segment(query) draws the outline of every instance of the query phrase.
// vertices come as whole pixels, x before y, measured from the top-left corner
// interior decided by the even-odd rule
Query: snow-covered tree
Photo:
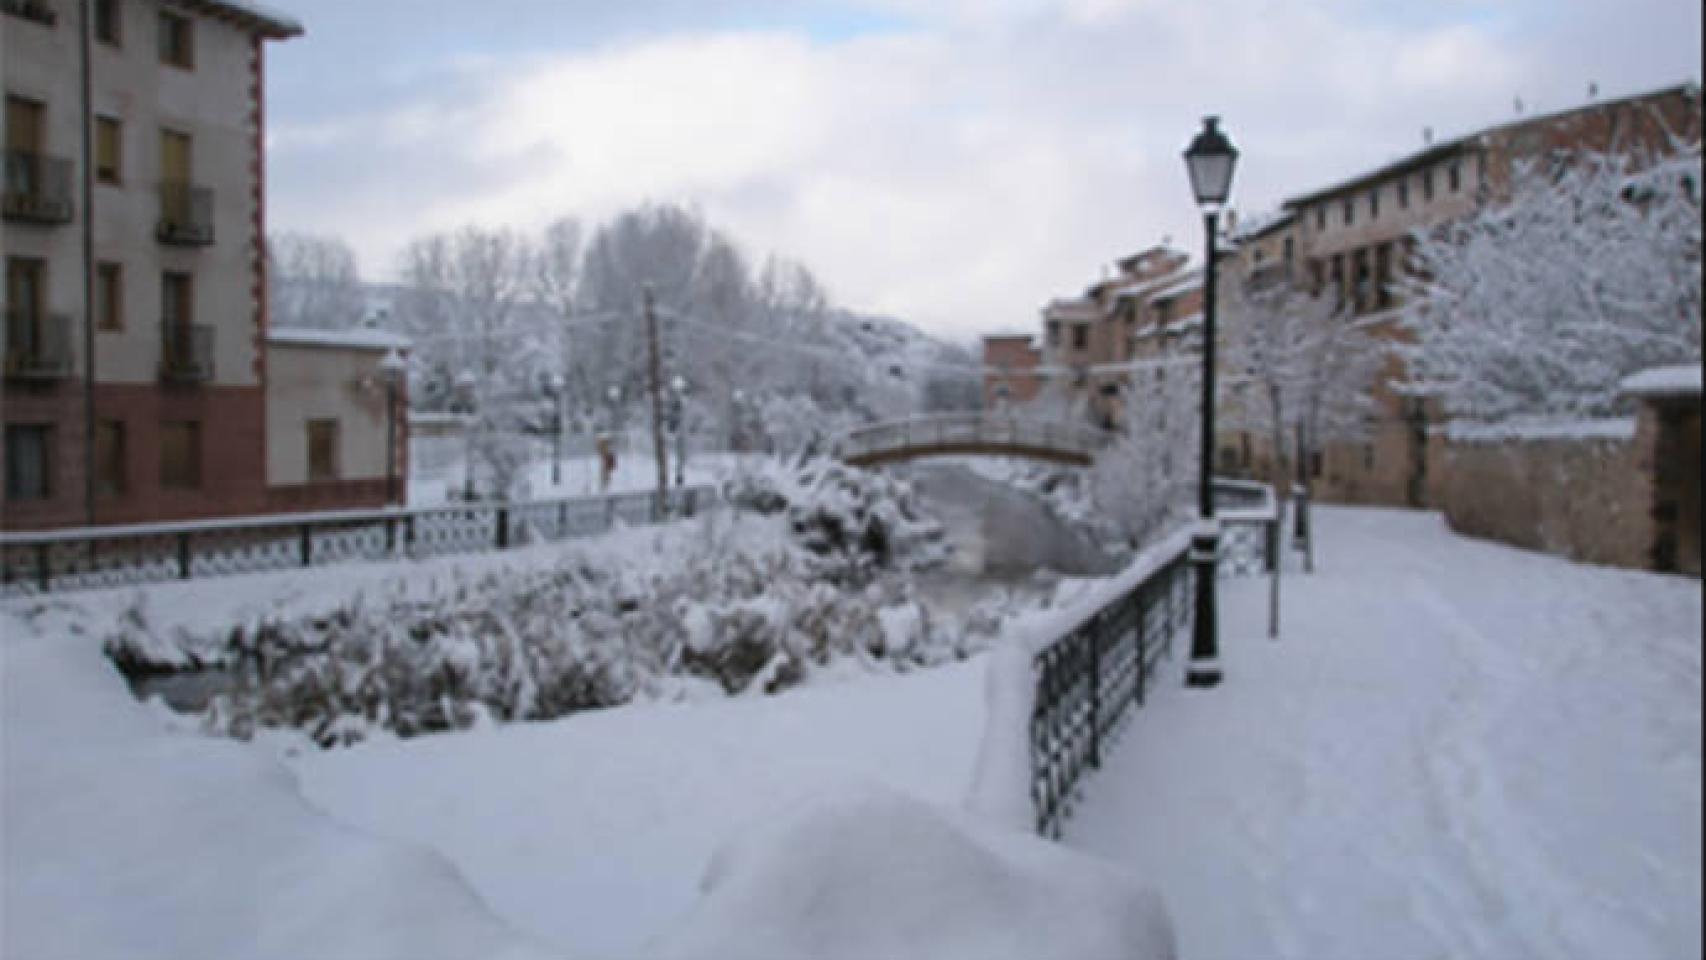
[[[1403,352],[1409,368],[1409,386],[1421,394],[1439,396],[1450,414],[1483,420],[1528,416],[1594,416],[1616,409],[1618,381],[1641,368],[1701,357],[1701,155],[1699,142],[1674,139],[1658,158],[1624,152],[1563,154],[1518,168],[1507,200],[1416,238],[1403,322],[1416,342]]]
[[[1091,470],[1091,495],[1099,511],[1131,545],[1141,546],[1194,511],[1193,492],[1198,479],[1200,424],[1200,373],[1198,363],[1163,361],[1133,366],[1123,392],[1125,416],[1120,439],[1098,456]]]
[[[509,496],[529,453],[524,430],[537,416],[540,405],[539,383],[552,366],[551,331],[540,323],[541,313],[523,303],[530,281],[531,250],[528,241],[516,232],[472,227],[417,239],[406,248],[403,258],[404,293],[399,302],[399,321],[415,340],[416,377],[435,383],[428,392],[446,396],[450,405],[471,414],[469,479],[477,484],[476,468],[484,468],[496,496]]]
[[[332,329],[348,329],[363,319],[365,301],[355,255],[351,247],[339,237],[295,232],[274,232],[267,237],[268,277],[271,321],[275,326]]]

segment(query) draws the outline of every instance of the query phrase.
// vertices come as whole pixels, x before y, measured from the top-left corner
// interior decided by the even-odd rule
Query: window
[[[1058,347],[1060,343],[1060,325],[1059,321],[1051,320],[1047,324],[1047,342],[1049,347]]]
[[[1074,324],[1072,332],[1072,347],[1077,350],[1082,350],[1088,348],[1089,328],[1087,324]]]
[[[165,271],[162,275],[162,297],[161,306],[163,323],[172,328],[182,328],[192,323],[193,285],[192,274]]]
[[[195,489],[201,485],[201,451],[199,423],[194,421],[169,421],[162,424],[160,441],[161,445],[161,463],[160,482],[162,487],[172,489]]]
[[[6,476],[5,481],[6,497],[11,500],[26,500],[47,499],[51,494],[50,454],[52,449],[52,427],[43,425],[7,424],[5,431]]]
[[[308,467],[308,482],[322,482],[335,480],[339,478],[338,457],[338,422],[334,418],[307,421]]]
[[[1154,305],[1155,322],[1157,326],[1164,326],[1171,322],[1174,303],[1171,299],[1157,301]]]
[[[1454,161],[1447,168],[1449,191],[1454,192],[1459,191],[1461,183],[1459,164]]]
[[[96,177],[99,182],[107,184],[119,184],[121,180],[122,156],[122,129],[121,122],[114,118],[101,116],[96,118],[95,150]]]
[[[116,420],[101,420],[96,425],[95,446],[96,494],[103,497],[113,497],[122,494],[126,487],[126,450],[124,422]]]
[[[162,63],[185,69],[194,69],[193,45],[193,22],[187,17],[163,9],[159,12],[158,29],[159,58]]]
[[[105,331],[118,331],[123,329],[122,266],[114,262],[102,262],[97,265],[95,297],[95,306],[98,329]]]
[[[163,128],[161,132],[160,148],[161,152],[160,157],[161,180],[166,183],[183,184],[190,182],[192,175],[192,155],[193,143],[190,134]]]
[[[1372,470],[1375,464],[1375,448],[1373,444],[1366,442],[1363,446],[1363,465],[1366,470]]]
[[[1370,191],[1369,198],[1369,209],[1370,219],[1377,219],[1379,215],[1379,194],[1378,187]]]
[[[1399,181],[1397,185],[1397,201],[1400,209],[1407,209],[1409,202],[1408,178]]]
[[[1431,169],[1423,172],[1422,177],[1422,194],[1424,203],[1432,201],[1434,196],[1434,187],[1433,172]]]
[[[38,154],[42,152],[45,126],[45,105],[40,102],[16,96],[6,96],[5,146],[8,152]],[[6,174],[8,191],[19,189],[18,179],[22,179],[25,192],[35,192],[33,164],[24,163],[15,167],[9,163]]]
[[[1294,241],[1292,236],[1286,236],[1283,240],[1283,259],[1288,263],[1292,262],[1294,255]]]
[[[1343,221],[1346,226],[1354,224],[1354,200],[1351,198],[1346,198],[1343,202]]]
[[[1326,226],[1326,211],[1324,206],[1316,208],[1316,226],[1318,230],[1324,230]]]
[[[116,47],[121,45],[121,20],[118,9],[119,0],[94,0],[94,30],[96,39],[100,42]]]

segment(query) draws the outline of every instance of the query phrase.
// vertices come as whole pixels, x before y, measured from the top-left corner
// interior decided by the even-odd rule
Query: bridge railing
[[[1091,457],[1111,441],[1112,433],[1089,425],[980,414],[951,414],[946,415],[876,423],[850,431],[837,445],[836,453],[844,459],[855,460],[878,453],[919,449],[985,447],[1036,448]]]
[[[660,511],[655,491],[534,501],[451,504],[426,508],[269,515],[225,520],[87,528],[33,533],[0,534],[0,598],[325,565],[344,561],[414,559],[505,549],[531,543],[588,536],[610,529],[617,521],[638,526],[670,516],[690,516],[718,497],[712,486],[674,488]]]

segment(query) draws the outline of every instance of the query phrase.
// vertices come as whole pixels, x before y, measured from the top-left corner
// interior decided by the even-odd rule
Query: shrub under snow
[[[908,487],[888,478],[820,463],[775,484],[786,489],[786,518],[720,513],[660,533],[652,554],[579,548],[552,565],[503,569],[422,590],[399,579],[314,616],[260,616],[204,636],[180,629],[164,637],[139,607],[106,642],[109,655],[128,671],[192,668],[221,661],[236,664],[237,686],[209,706],[206,723],[218,732],[245,738],[262,727],[297,727],[325,746],[359,740],[374,728],[405,736],[467,727],[486,720],[526,721],[680,692],[684,683],[730,694],[779,691],[840,658],[901,670],[965,656],[992,636],[1000,614],[982,611],[965,626],[934,624],[905,581],[883,573],[928,562],[939,553],[941,528],[921,515]]]

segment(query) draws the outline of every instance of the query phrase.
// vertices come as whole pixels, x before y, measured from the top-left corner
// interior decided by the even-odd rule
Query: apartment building
[[[1282,205],[1292,218],[1281,242],[1291,244],[1298,267],[1293,279],[1314,291],[1333,290],[1353,313],[1393,339],[1402,335],[1395,325],[1380,320],[1396,313],[1399,280],[1414,236],[1507,198],[1520,164],[1561,162],[1568,153],[1585,149],[1649,156],[1667,150],[1673,136],[1699,138],[1701,118],[1699,88],[1686,84],[1496,125],[1459,137],[1425,145],[1423,149],[1372,170],[1293,197]],[[1428,405],[1391,388],[1402,376],[1401,364],[1393,358],[1376,388],[1377,412],[1370,420],[1365,441],[1327,444],[1316,470],[1318,490],[1326,498],[1338,501],[1417,506],[1429,505],[1430,427],[1437,418]]]
[[[236,0],[3,0],[5,167],[0,251],[5,265],[4,499],[0,501],[0,528],[21,529],[255,513],[267,510],[266,317],[263,84],[265,43],[300,35],[301,25]]]
[[[1042,363],[1042,351],[1035,343],[1035,335],[1022,333],[989,334],[982,338],[982,363],[984,374],[982,403],[985,410],[1004,410],[1029,403],[1037,397],[1042,387],[1042,377],[1039,369]]]

